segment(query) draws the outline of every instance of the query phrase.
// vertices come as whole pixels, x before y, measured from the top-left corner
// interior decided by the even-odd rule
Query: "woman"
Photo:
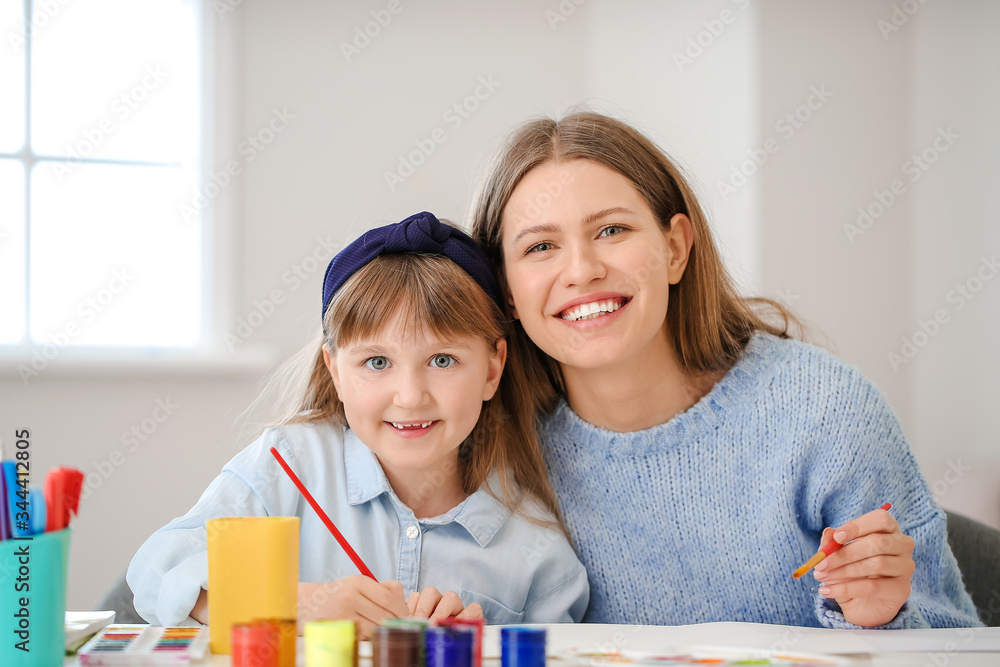
[[[834,627],[908,627],[980,625],[946,540],[945,516],[933,500],[898,423],[878,390],[855,369],[819,349],[790,339],[791,316],[777,303],[740,297],[721,263],[702,210],[679,170],[652,142],[627,125],[600,115],[582,112],[558,122],[540,119],[520,127],[496,156],[473,204],[473,235],[487,251],[505,285],[512,314],[519,322],[514,342],[532,362],[531,377],[542,392],[548,470],[573,539],[591,579],[591,600],[585,620],[592,622],[674,624],[731,620]],[[814,569],[814,581],[793,579],[790,573],[832,539],[846,545]],[[893,513],[875,508],[892,501]]]

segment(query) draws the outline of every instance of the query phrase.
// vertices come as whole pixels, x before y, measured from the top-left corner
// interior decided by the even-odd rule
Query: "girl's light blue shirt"
[[[480,603],[488,624],[570,622],[582,619],[590,595],[586,572],[562,533],[530,522],[481,488],[443,516],[419,519],[395,495],[375,455],[352,432],[325,422],[287,425],[266,431],[261,437],[231,460],[188,513],[155,532],[136,553],[126,573],[137,612],[151,623],[169,625],[186,622],[202,588],[208,589],[207,519],[240,516],[297,516],[301,518],[299,578],[300,582],[326,582],[357,574],[358,570],[270,453],[271,446],[277,449],[379,580],[400,580],[407,596],[428,586],[459,593],[464,604]],[[429,475],[426,488],[432,493],[437,480]],[[531,516],[549,518],[539,509],[533,509]]]

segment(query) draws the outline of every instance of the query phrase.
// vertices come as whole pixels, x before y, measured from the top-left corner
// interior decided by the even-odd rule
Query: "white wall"
[[[942,503],[1000,527],[1000,456],[990,437],[999,425],[991,379],[999,361],[989,342],[1000,290],[991,283],[897,374],[885,356],[941,303],[953,283],[972,274],[980,257],[998,246],[985,198],[997,171],[989,154],[1000,142],[988,119],[997,117],[997,47],[986,32],[997,23],[997,10],[972,1],[930,4],[884,41],[875,22],[890,15],[892,2],[797,3],[790,0],[686,2],[530,1],[483,3],[409,2],[351,63],[338,47],[387,2],[243,1],[215,19],[217,111],[213,141],[216,166],[237,155],[236,144],[265,126],[277,107],[295,117],[219,198],[216,221],[226,232],[213,253],[225,281],[216,313],[228,332],[276,289],[284,300],[233,356],[197,367],[72,370],[55,362],[27,388],[6,367],[0,381],[0,429],[31,427],[37,469],[62,464],[112,472],[87,496],[74,538],[69,606],[90,608],[148,534],[189,508],[227,459],[244,444],[235,418],[252,399],[267,365],[296,351],[316,330],[322,266],[297,286],[288,273],[329,254],[323,243],[343,243],[365,229],[425,209],[461,221],[486,158],[503,134],[529,116],[559,114],[581,103],[625,118],[649,133],[687,168],[707,206],[731,267],[746,287],[790,303],[838,353],[875,379],[899,414],[929,481],[944,480],[949,459],[973,468],[941,496]],[[963,138],[870,229],[850,244],[842,226],[898,173],[907,155],[928,145],[935,127],[951,122]],[[438,127],[448,138],[404,183],[391,192],[383,175]],[[723,197],[718,186],[770,137],[780,148],[734,192]],[[159,399],[179,406],[135,451],[124,451],[122,433],[149,418]],[[835,93],[788,139],[774,125],[808,100],[812,85]],[[500,84],[458,128],[448,124],[445,111],[471,94],[482,77]],[[705,45],[692,63],[679,66],[674,58],[700,37]],[[105,463],[116,448],[124,452],[121,465]],[[567,20],[549,23],[563,7]]]

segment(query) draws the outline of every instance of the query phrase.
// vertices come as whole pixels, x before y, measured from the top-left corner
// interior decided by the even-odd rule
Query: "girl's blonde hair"
[[[674,214],[683,213],[692,221],[694,242],[682,280],[669,288],[668,329],[685,373],[694,376],[728,369],[735,364],[754,332],[763,331],[788,339],[791,326],[801,329],[801,324],[784,306],[770,299],[741,297],[723,265],[709,229],[705,214],[678,167],[652,142],[627,124],[599,114],[587,112],[573,114],[559,121],[544,119],[527,122],[515,131],[493,159],[475,197],[472,209],[472,236],[483,247],[497,271],[503,287],[507,292],[502,243],[502,214],[514,190],[527,173],[543,163],[584,159],[597,162],[630,179],[662,226],[668,228]],[[566,396],[559,364],[531,342],[518,321],[511,345],[527,363],[527,372],[533,384],[542,388],[542,411],[551,410],[559,396]]]
[[[345,411],[323,359],[322,344],[332,351],[381,332],[386,323],[396,320],[403,329],[393,334],[430,333],[442,339],[466,337],[484,338],[495,350],[499,340],[509,335],[510,320],[505,320],[500,308],[464,270],[444,256],[410,253],[379,255],[356,273],[337,291],[327,308],[323,322],[324,333],[274,376],[270,393],[284,392],[298,384],[298,401],[287,406],[276,423],[283,424],[329,421],[347,428]],[[485,481],[492,470],[498,473],[502,503],[517,512],[526,497],[531,497],[556,519],[555,525],[565,533],[554,492],[547,479],[536,428],[539,398],[527,381],[516,351],[508,349],[507,360],[494,398],[485,402],[476,426],[460,448],[458,470],[464,491],[471,494],[481,487],[492,493]],[[553,523],[535,518],[535,514],[522,512],[527,518],[544,525]],[[294,377],[303,366],[309,369],[308,378]]]

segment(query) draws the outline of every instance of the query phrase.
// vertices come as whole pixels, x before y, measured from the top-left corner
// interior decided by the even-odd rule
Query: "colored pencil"
[[[294,472],[288,465],[276,449],[272,447],[270,451],[317,514],[347,554],[362,573],[377,582],[376,578],[336,527],[332,521]]]
[[[794,571],[793,578],[797,579],[801,577],[821,562],[827,557],[839,550],[843,545],[831,539],[829,543],[823,547],[811,558],[799,568]],[[880,509],[888,511],[891,507],[891,503],[885,503]]]

